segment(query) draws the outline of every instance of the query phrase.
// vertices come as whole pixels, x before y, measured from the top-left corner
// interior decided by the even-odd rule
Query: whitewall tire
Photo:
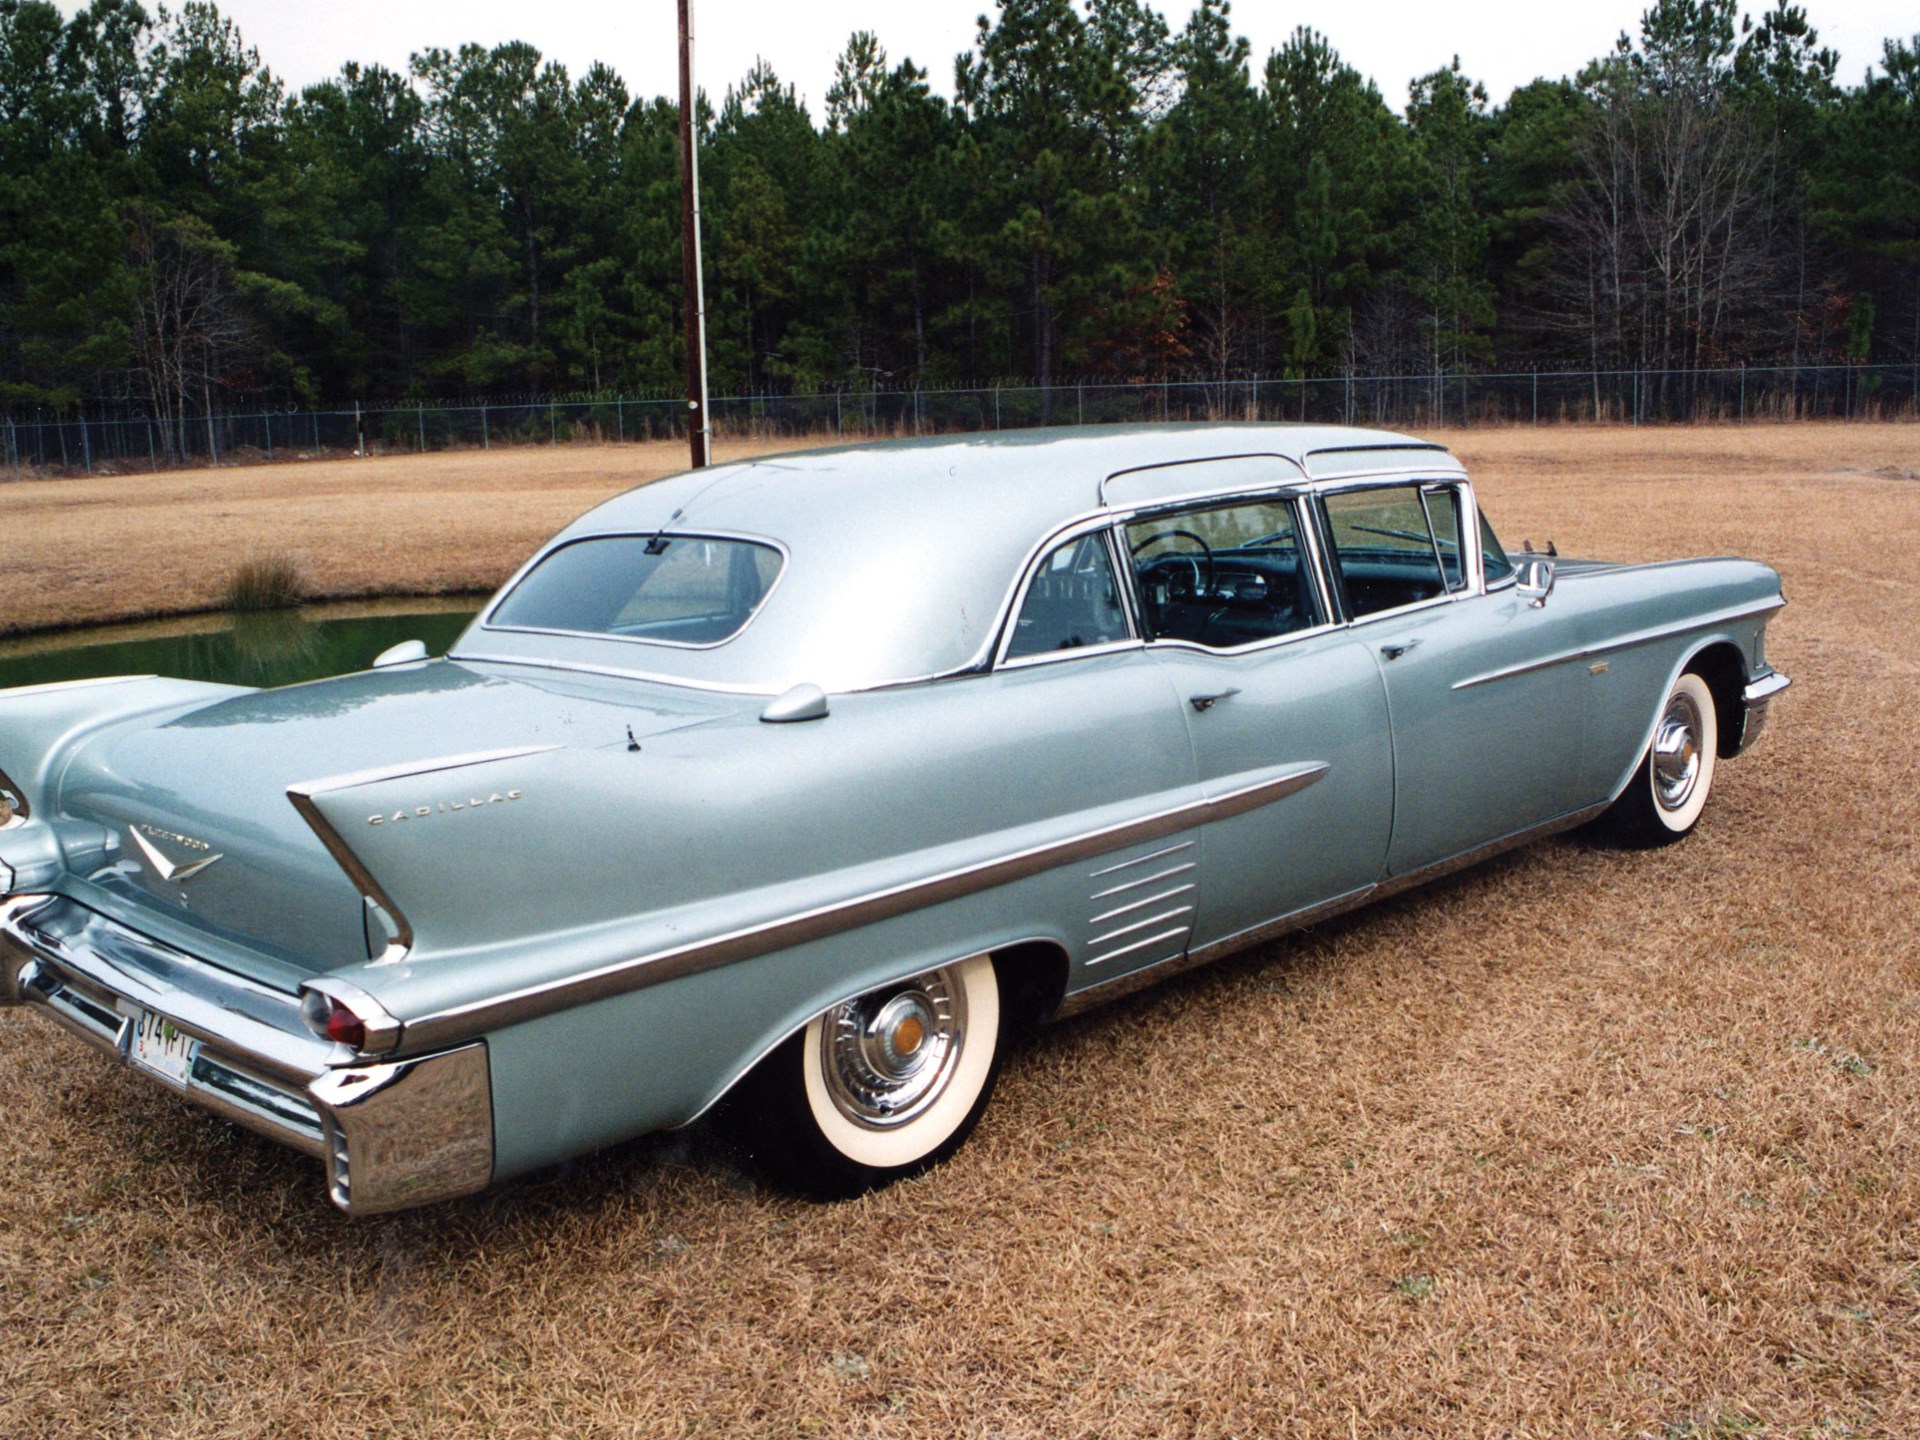
[[[1719,722],[1712,690],[1701,676],[1690,671],[1681,675],[1663,702],[1650,744],[1629,785],[1605,816],[1602,824],[1621,842],[1642,848],[1669,844],[1693,831],[1707,803],[1715,772],[1719,741]]]
[[[777,1179],[810,1193],[829,1197],[850,1196],[919,1172],[952,1154],[979,1121],[997,1077],[1002,1047],[1001,991],[991,957],[977,955],[846,1001],[817,1017],[764,1061],[745,1095],[756,1155]]]

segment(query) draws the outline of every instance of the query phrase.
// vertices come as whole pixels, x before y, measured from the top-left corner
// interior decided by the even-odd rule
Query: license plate
[[[178,1085],[185,1086],[197,1049],[197,1042],[162,1016],[141,1009],[134,1018],[134,1029],[128,1057],[137,1065]]]

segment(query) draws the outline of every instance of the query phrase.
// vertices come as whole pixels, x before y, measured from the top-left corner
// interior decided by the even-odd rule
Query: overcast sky
[[[526,40],[577,75],[596,59],[618,71],[636,97],[674,93],[675,0],[218,0],[268,66],[293,90],[335,74],[348,59],[404,70],[410,53],[425,47]],[[1403,108],[1410,79],[1447,64],[1455,52],[1497,103],[1530,79],[1568,75],[1609,48],[1622,29],[1634,29],[1649,0],[1477,0],[1455,6],[1419,0],[1239,0],[1231,10],[1235,31],[1251,40],[1255,73],[1297,24],[1325,33],[1345,60],[1375,79],[1390,105]],[[761,56],[800,91],[817,122],[835,58],[854,29],[873,30],[894,62],[911,56],[941,94],[952,94],[953,56],[971,47],[978,14],[998,11],[989,0],[696,0],[696,81],[717,97]],[[1920,32],[1920,14],[1912,0],[1802,0],[1824,43],[1839,50],[1841,81],[1852,85],[1880,58],[1883,39]],[[1159,7],[1177,32],[1192,9],[1188,0],[1166,0]],[[1769,0],[1750,0],[1749,13],[1759,13]]]

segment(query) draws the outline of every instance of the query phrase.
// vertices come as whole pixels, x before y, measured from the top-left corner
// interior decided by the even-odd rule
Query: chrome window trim
[[[1455,603],[1464,598],[1464,592],[1448,592],[1434,597],[1385,610],[1372,612],[1363,616],[1349,618],[1345,624],[1350,629],[1364,627],[1377,621],[1396,618],[1421,611]]]
[[[1143,649],[1146,645],[1137,637],[1130,637],[1124,640],[1018,657],[1004,657],[995,664],[995,673],[1012,672],[1048,665],[1058,664],[1075,659],[1114,654]]]
[[[1148,650],[1169,649],[1180,649],[1211,656],[1235,657],[1262,652],[1338,631],[1346,627],[1340,622],[1323,622],[1310,628],[1287,632],[1230,648],[1210,647],[1191,641],[1179,639],[1154,640],[1145,643]]]
[[[1425,456],[1441,455],[1454,460],[1458,474],[1465,474],[1465,468],[1445,445],[1435,442],[1424,442],[1410,439],[1377,444],[1359,444],[1323,447],[1303,452],[1299,465],[1310,478],[1318,483],[1339,484],[1355,476],[1331,475],[1314,476],[1312,462],[1315,457],[1348,454],[1403,452]],[[1407,469],[1434,469],[1430,460],[1422,464],[1408,464]],[[1360,473],[1367,475],[1385,472],[1369,471]]]
[[[1133,620],[1135,633],[1149,651],[1163,648],[1188,650],[1205,655],[1236,656],[1275,648],[1342,628],[1328,586],[1313,520],[1310,488],[1295,481],[1284,485],[1228,495],[1197,497],[1193,503],[1154,504],[1129,512],[1112,522],[1113,542],[1123,559],[1124,589]],[[1122,536],[1127,525],[1143,519],[1233,508],[1234,501],[1280,500],[1288,505],[1292,513],[1295,544],[1310,567],[1314,593],[1324,619],[1314,625],[1230,647],[1205,646],[1189,640],[1146,637],[1136,573]]]
[[[1054,663],[1062,660],[1138,647],[1143,636],[1120,579],[1123,568],[1116,560],[1115,527],[1110,515],[1081,517],[1043,542],[1026,559],[1016,581],[1016,594],[999,629],[991,666],[994,670],[1025,668],[1038,663]],[[1008,656],[1021,610],[1042,563],[1063,545],[1088,536],[1105,533],[1107,554],[1128,635],[1124,640],[1031,656]]]
[[[1107,496],[1107,488],[1110,483],[1123,477],[1149,474],[1156,471],[1264,460],[1277,461],[1295,471],[1295,477],[1275,484],[1294,488],[1310,483],[1312,478],[1302,462],[1273,452],[1250,452],[1236,455],[1193,457],[1128,468],[1111,472],[1100,480],[1096,488],[1097,501],[1101,507],[1111,510],[1112,506]],[[1202,491],[1161,501],[1152,500],[1130,502],[1121,509],[1136,513],[1163,506],[1184,507],[1190,502],[1202,503],[1217,496],[1229,496],[1248,492],[1248,486],[1243,481],[1215,491]],[[1275,488],[1274,484],[1262,484],[1253,488],[1263,491]]]
[[[1453,487],[1468,492],[1462,503],[1473,498],[1465,476],[1435,477],[1430,470],[1358,477],[1359,483],[1353,483],[1354,477],[1342,477],[1315,491],[1316,525],[1325,528],[1326,556],[1324,566],[1330,583],[1335,572],[1338,551],[1331,541],[1330,521],[1324,502],[1333,495],[1350,491],[1403,487],[1412,484],[1422,492],[1422,510],[1425,515],[1424,492],[1429,485]],[[1351,614],[1343,603],[1344,624],[1350,628],[1368,625],[1380,620],[1395,618],[1463,599],[1483,592],[1469,585],[1458,588],[1447,588],[1439,595],[1407,604],[1358,616]],[[1444,586],[1445,570],[1436,546],[1434,552]],[[1429,520],[1429,540],[1434,538]],[[1477,523],[1477,504],[1472,513]],[[1410,478],[1424,474],[1424,479]]]
[[[581,661],[570,661],[547,657],[519,656],[482,652],[468,652],[446,657],[457,663],[475,665],[501,665],[535,669],[545,669],[653,683],[700,692],[746,698],[767,699],[776,697],[789,687],[773,687],[737,685]],[[884,685],[869,688],[890,688]],[[920,683],[915,681],[893,683]],[[923,679],[941,678],[930,676]]]
[[[1423,483],[1421,490],[1423,510],[1427,513],[1429,528],[1444,578],[1445,563],[1431,509],[1427,503],[1428,497],[1437,491],[1446,490],[1453,492],[1456,519],[1460,527],[1460,536],[1456,543],[1459,550],[1460,578],[1457,584],[1449,583],[1449,590],[1462,595],[1483,593],[1483,587],[1474,583],[1475,568],[1469,563],[1475,558],[1476,546],[1468,540],[1469,530],[1477,539],[1478,527],[1478,512],[1467,486],[1457,481]]]
[[[653,532],[612,531],[578,536],[549,546],[527,564],[493,597],[475,623],[490,633],[521,634],[645,645],[681,651],[712,651],[734,642],[764,611],[788,572],[792,556],[785,543],[766,536],[716,530],[674,533],[664,529]],[[740,626],[719,641],[697,643],[640,637],[612,632],[495,624],[492,617],[532,573],[563,550],[594,541],[614,539],[681,540],[713,540],[756,545],[773,550],[781,557],[780,569]]]

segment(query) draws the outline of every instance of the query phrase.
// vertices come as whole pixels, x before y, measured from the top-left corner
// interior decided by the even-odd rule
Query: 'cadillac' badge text
[[[520,788],[503,792],[494,792],[485,797],[472,797],[465,801],[440,802],[434,805],[424,805],[392,812],[375,814],[368,817],[368,824],[373,826],[481,808],[494,804],[520,800],[524,793]]]

